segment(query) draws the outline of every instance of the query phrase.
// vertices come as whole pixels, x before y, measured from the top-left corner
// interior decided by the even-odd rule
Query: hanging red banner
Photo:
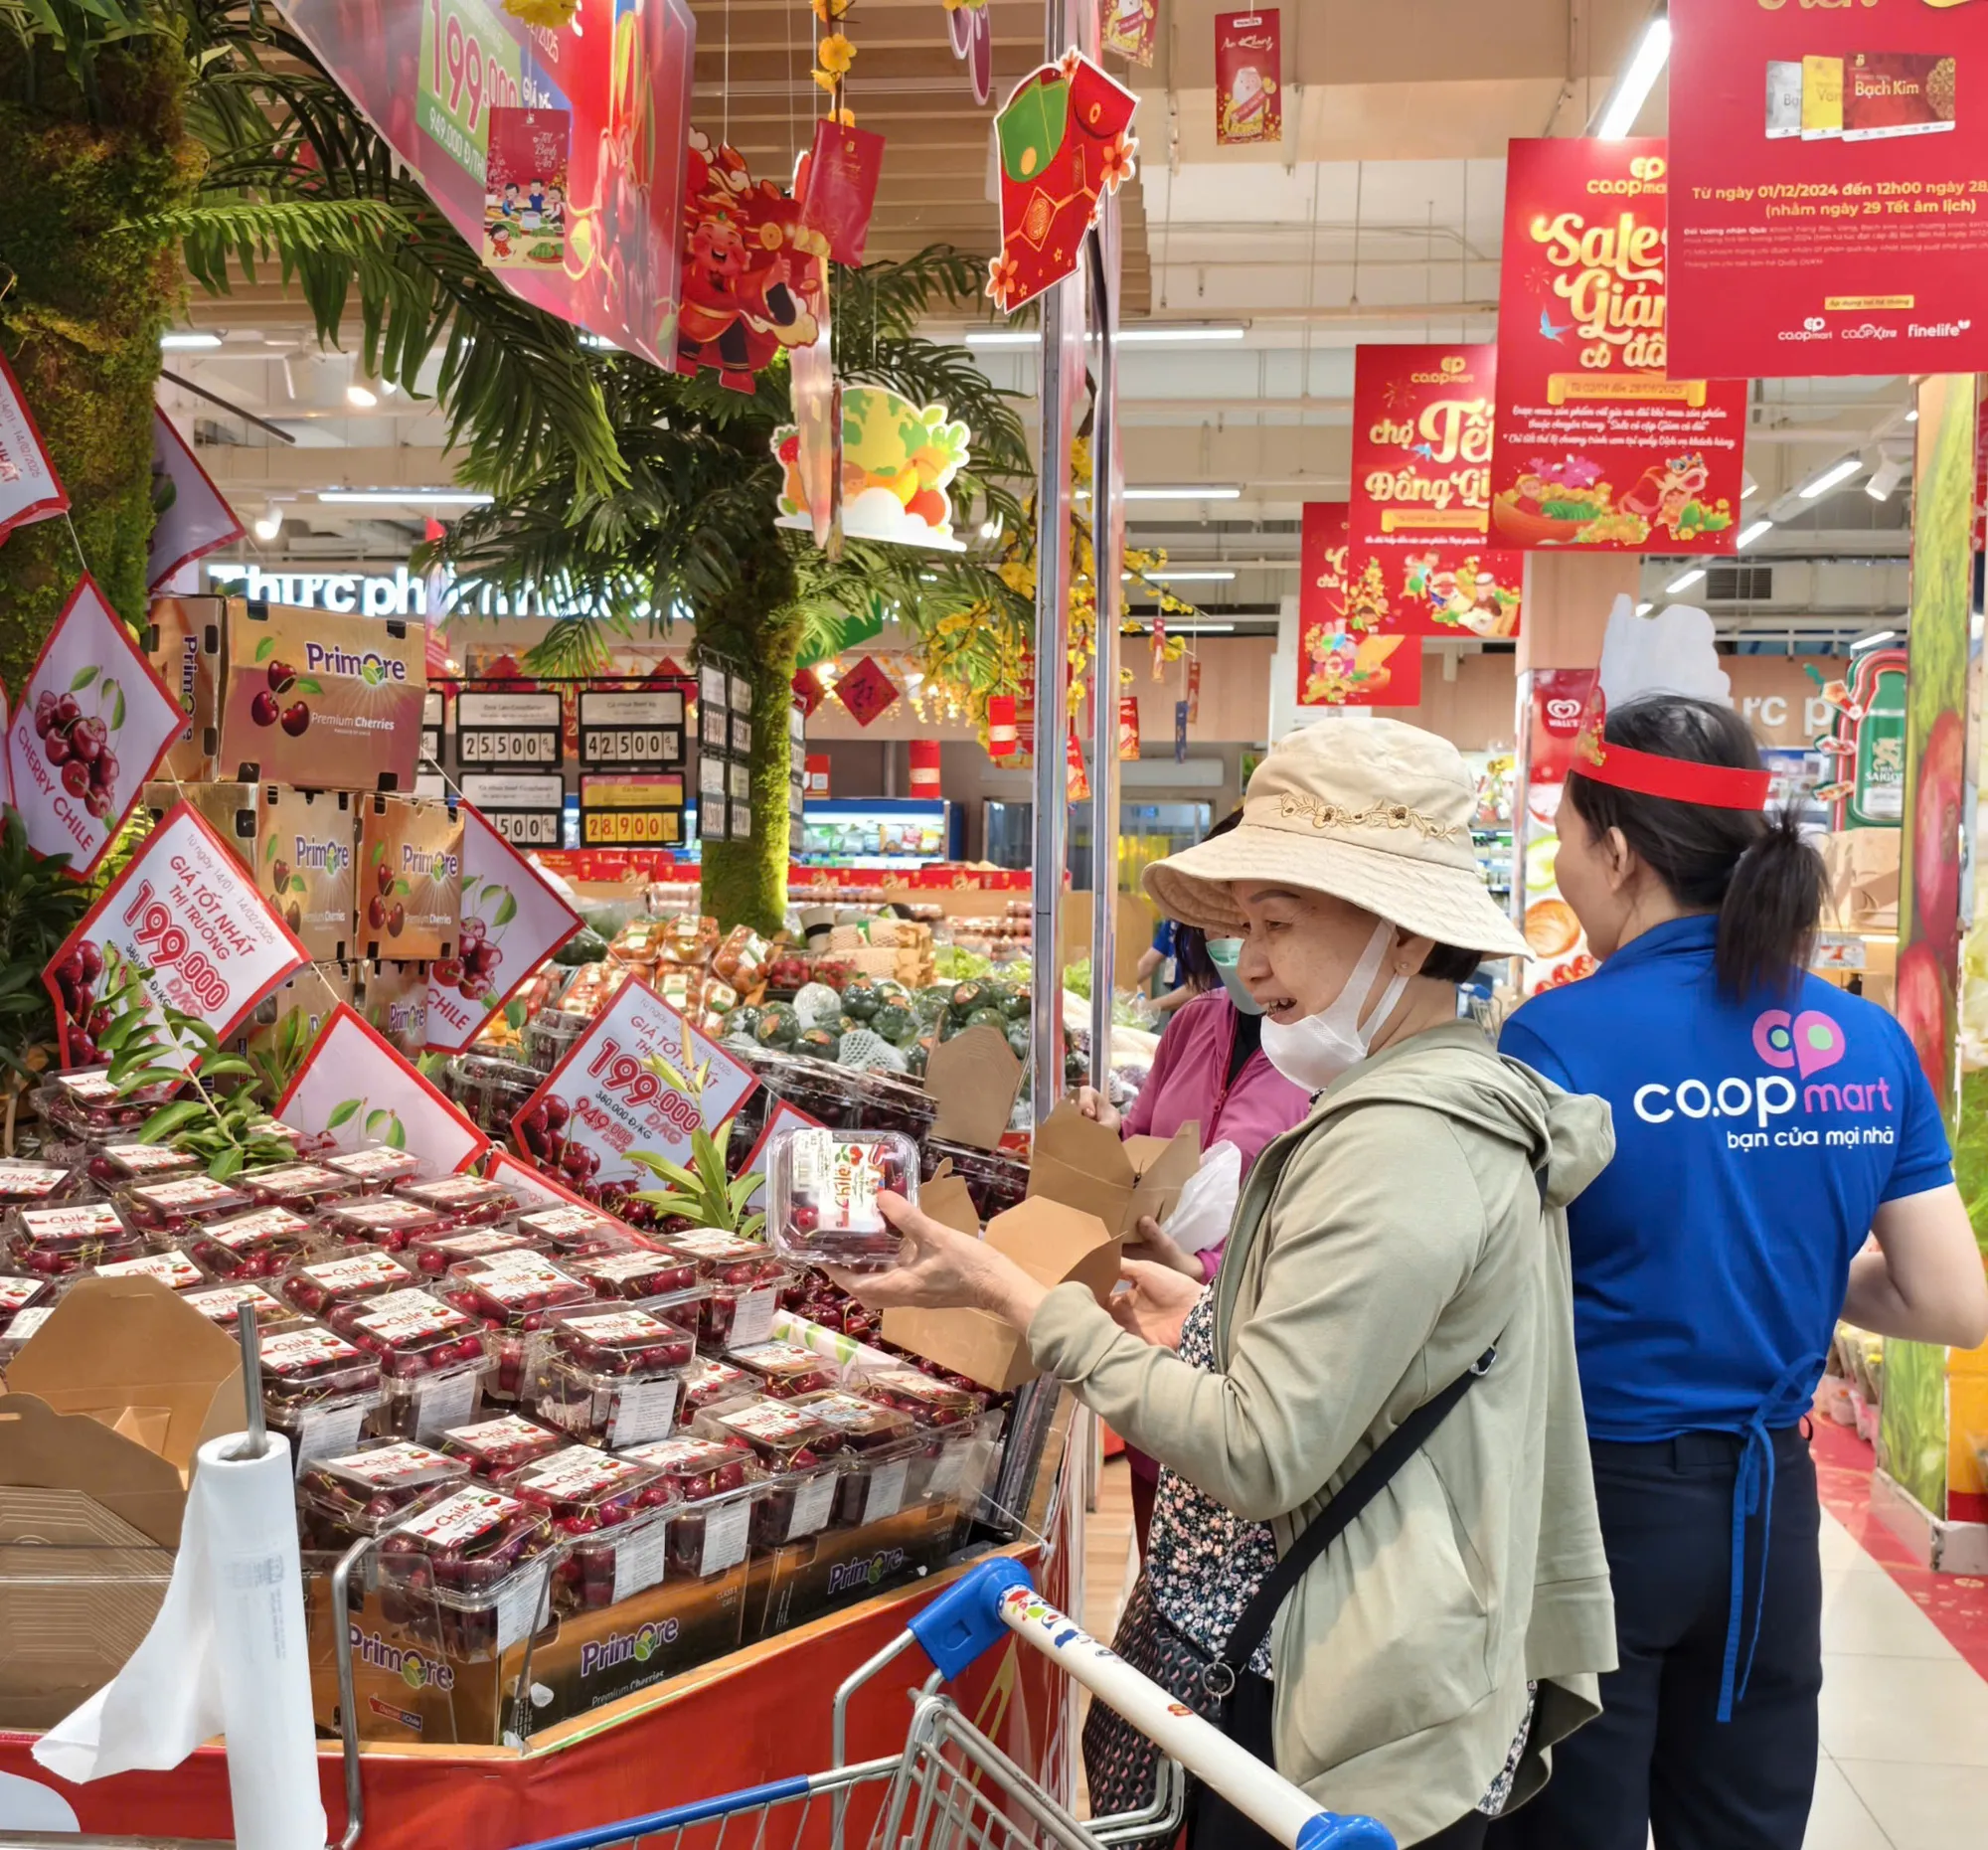
[[[1508,638],[1520,633],[1525,554],[1482,546],[1374,547],[1365,551],[1356,545],[1349,549],[1346,570],[1346,608],[1353,628],[1412,636]]]
[[[1092,793],[1074,720],[1068,732],[1066,753],[1067,770],[1067,799],[1072,803],[1087,801]]]
[[[1199,656],[1191,656],[1187,661],[1186,684],[1186,695],[1187,717],[1190,723],[1199,723],[1199,699],[1201,690],[1203,665]]]
[[[1141,756],[1140,712],[1138,698],[1133,695],[1120,695],[1118,708],[1117,751],[1120,761],[1136,761]]]
[[[1674,379],[1667,374],[1665,143],[1659,137],[1607,141],[1563,138],[1512,141],[1508,165],[1497,365],[1497,408],[1492,469],[1492,540],[1528,550],[1576,545],[1590,551],[1731,554],[1737,546],[1747,402],[1746,381]]]
[[[1988,9],[1934,0],[1865,0],[1853,7],[1740,5],[1731,0],[1677,0],[1670,10],[1670,303],[1675,365],[1732,377],[1955,373],[1988,370],[1988,318],[1977,306],[1988,236],[1980,188],[1988,174],[1988,113],[1980,107]]]
[[[861,265],[880,181],[885,139],[881,134],[820,118],[816,123],[813,143],[796,176],[795,193],[799,203],[800,224],[826,241],[828,256],[840,264]]]
[[[518,296],[667,368],[673,360],[681,271],[678,242],[696,27],[686,0],[577,0],[567,25],[529,25],[491,0],[424,0],[421,4],[383,5],[377,0],[287,0],[282,13],[460,233],[479,251],[494,226],[510,253],[495,271]],[[498,191],[490,195],[492,115],[519,108],[571,118],[564,196],[541,187],[541,206],[531,211],[528,182],[553,177],[525,173],[509,213],[501,129]]]
[[[866,727],[884,714],[900,697],[900,691],[895,682],[874,656],[865,656],[850,671],[837,678],[833,691],[859,725]]]
[[[1362,345],[1356,352],[1349,538],[1358,553],[1378,547],[1482,546],[1489,528],[1489,495],[1497,348],[1490,344]]]
[[[1102,22],[1102,48],[1142,67],[1150,68],[1153,63],[1157,21],[1157,0],[1105,0]]]
[[[1343,502],[1303,504],[1301,522],[1301,577],[1299,606],[1301,638],[1318,628],[1345,628],[1349,535],[1349,503]]]
[[[1281,141],[1280,12],[1272,9],[1249,13],[1219,15],[1215,18],[1216,128],[1218,145],[1272,143]]]

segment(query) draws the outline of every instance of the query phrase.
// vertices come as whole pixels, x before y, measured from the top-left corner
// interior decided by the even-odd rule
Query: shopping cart
[[[667,1850],[788,1850],[862,1843],[875,1850],[1100,1850],[1113,1843],[1168,1837],[1180,1827],[1184,1806],[1183,1768],[1205,1781],[1281,1843],[1302,1850],[1396,1850],[1393,1835],[1373,1818],[1333,1815],[1128,1665],[1037,1594],[1024,1565],[1007,1557],[985,1561],[911,1620],[908,1631],[849,1676],[834,1697],[833,1768],[542,1840],[522,1850],[609,1850],[639,1844]],[[1145,1811],[1081,1824],[966,1719],[939,1688],[1009,1633],[1041,1652],[1153,1740],[1167,1758],[1159,1795]],[[855,1695],[915,1643],[936,1666],[915,1700],[903,1754],[845,1766],[848,1709]]]

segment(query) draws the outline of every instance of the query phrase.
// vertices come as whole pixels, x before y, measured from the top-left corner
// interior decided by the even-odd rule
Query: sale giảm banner
[[[114,980],[126,969],[139,973],[143,1009],[161,1025],[165,1005],[205,1022],[225,1044],[262,999],[309,959],[304,946],[268,905],[234,852],[189,803],[171,809],[62,944],[43,976],[54,1002],[64,1067],[97,1065],[96,1036],[109,1031]],[[197,1052],[168,1039],[151,1064],[185,1069],[197,1064]]]
[[[1988,5],[1937,0],[1861,0],[1854,5],[1770,4],[1770,0],[1673,0],[1669,90],[1671,346],[1676,369],[1730,378],[1953,373],[1988,370],[1988,325],[1979,282],[1988,256]]]
[[[1682,377],[1669,366],[1666,244],[1668,170],[1662,138],[1513,140],[1508,163],[1500,301],[1490,539],[1500,546],[1533,550],[1572,547],[1607,552],[1729,555],[1737,548],[1747,408],[1744,379]]]
[[[493,270],[519,297],[664,367],[673,366],[683,272],[678,228],[685,188],[695,22],[685,0],[579,0],[566,25],[529,25],[494,0],[287,0],[282,12],[472,248],[494,252]],[[520,137],[511,110],[535,114],[534,132]],[[536,160],[554,168],[564,152],[565,175],[521,171]],[[492,194],[492,114],[497,114],[497,186]]]

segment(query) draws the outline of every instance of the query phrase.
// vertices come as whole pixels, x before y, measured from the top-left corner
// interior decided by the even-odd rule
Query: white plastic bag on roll
[[[208,1442],[199,1451],[175,1567],[164,1600],[149,1632],[115,1678],[34,1745],[35,1760],[63,1778],[80,1783],[131,1770],[175,1767],[206,1740],[226,1736],[237,1850],[323,1850],[327,1835],[318,1772],[289,1446],[274,1435],[259,1459],[227,1456],[243,1439],[235,1434]]]
[[[1195,1254],[1220,1245],[1226,1240],[1240,1197],[1242,1166],[1240,1148],[1226,1141],[1211,1145],[1194,1175],[1185,1184],[1164,1229],[1170,1239],[1186,1254]]]

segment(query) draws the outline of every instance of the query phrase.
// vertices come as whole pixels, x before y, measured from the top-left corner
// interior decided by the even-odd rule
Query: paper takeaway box
[[[1823,838],[1826,884],[1825,920],[1835,929],[1881,932],[1897,930],[1899,918],[1902,830],[1882,827],[1842,831]]]
[[[8,1393],[0,1399],[0,1728],[46,1730],[114,1676],[151,1625],[170,1578],[184,1514],[188,1474],[198,1444],[244,1425],[238,1350],[234,1341],[154,1279],[132,1277],[80,1282],[21,1350],[8,1371]]]
[[[1041,1196],[1094,1215],[1115,1237],[1134,1238],[1140,1217],[1150,1215],[1163,1223],[1201,1162],[1199,1125],[1188,1123],[1170,1139],[1145,1136],[1124,1138],[1084,1115],[1073,1100],[1059,1104],[1036,1132],[1028,1193],[1032,1200]]]
[[[1007,1131],[1023,1076],[1023,1068],[1002,1034],[985,1024],[965,1030],[931,1049],[924,1081],[926,1093],[937,1102],[937,1112],[929,1133],[934,1138],[992,1151]]]
[[[1081,1282],[1103,1303],[1117,1285],[1122,1242],[1094,1215],[1046,1197],[1031,1199],[993,1218],[985,1233],[986,1241],[1045,1285]],[[998,1393],[1010,1390],[1038,1376],[1024,1333],[992,1314],[974,1309],[894,1309],[884,1312],[883,1338]],[[944,1166],[920,1191],[918,1206],[932,1218],[963,1232],[978,1233],[977,1216],[964,1184]]]

